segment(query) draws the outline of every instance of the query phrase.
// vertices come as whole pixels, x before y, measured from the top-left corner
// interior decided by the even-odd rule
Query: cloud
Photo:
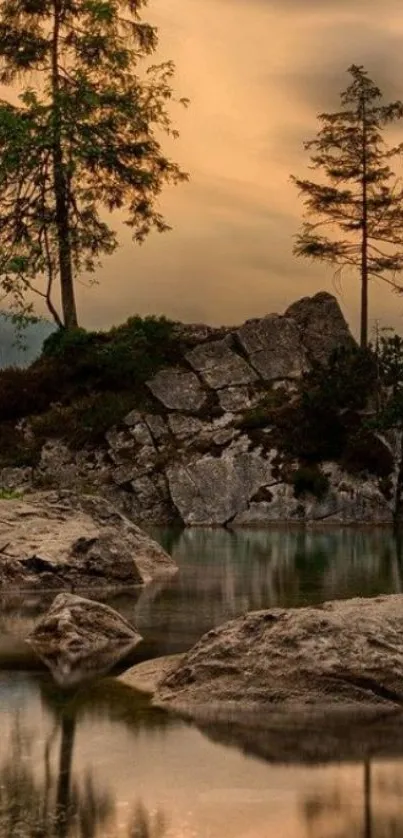
[[[301,203],[289,179],[290,172],[302,173],[307,161],[302,143],[316,132],[316,113],[338,106],[339,95],[348,82],[346,70],[351,63],[363,63],[389,99],[403,96],[403,13],[398,0],[264,0],[152,0],[147,17],[160,28],[160,58],[173,58],[177,66],[176,90],[191,98],[190,110],[176,114],[181,140],[164,146],[191,176],[190,183],[165,192],[161,206],[174,230],[165,236],[152,235],[141,249],[131,243],[129,231],[116,219],[123,247],[102,267],[99,287],[89,291],[79,285],[80,304],[86,324],[100,327],[126,318],[132,313],[162,313],[179,319],[234,323],[286,307],[294,298],[325,288],[332,290],[332,270],[293,258],[292,240],[301,216]],[[371,317],[379,314],[385,323],[401,325],[400,303],[381,288],[373,287]],[[345,280],[342,301],[351,322],[357,323],[359,290],[356,280]]]

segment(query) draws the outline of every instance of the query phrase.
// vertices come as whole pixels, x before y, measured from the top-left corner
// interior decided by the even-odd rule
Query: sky
[[[303,206],[290,179],[290,174],[307,175],[308,158],[302,142],[315,136],[318,112],[337,109],[340,93],[350,81],[346,70],[352,63],[364,65],[388,99],[403,98],[403,12],[400,0],[148,0],[147,20],[158,27],[160,40],[158,59],[173,59],[177,67],[175,86],[178,95],[190,97],[191,105],[187,110],[175,106],[172,113],[181,137],[173,144],[165,143],[166,150],[190,175],[189,183],[167,188],[160,205],[173,231],[162,235],[153,233],[142,247],[132,244],[129,231],[117,216],[112,220],[119,232],[121,246],[98,273],[99,287],[90,289],[80,284],[78,294],[81,319],[86,327],[104,327],[121,322],[132,314],[160,314],[190,322],[233,325],[249,318],[282,311],[297,298],[322,290],[335,291],[332,269],[297,258],[292,255],[293,236],[298,231]],[[378,318],[381,324],[403,330],[403,301],[382,284],[371,287],[371,326]],[[346,276],[338,296],[344,312],[356,333],[359,310],[359,284],[355,276]]]

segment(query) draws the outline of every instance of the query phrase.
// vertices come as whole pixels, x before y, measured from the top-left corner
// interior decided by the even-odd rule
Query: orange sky
[[[162,207],[174,231],[163,235],[153,234],[142,248],[131,244],[129,231],[120,225],[122,247],[104,263],[98,289],[79,289],[80,316],[85,325],[104,327],[123,320],[132,313],[160,313],[178,319],[230,324],[283,309],[294,299],[324,288],[332,291],[332,271],[292,257],[292,235],[298,230],[302,205],[289,179],[290,173],[303,174],[307,158],[301,143],[316,134],[316,113],[338,107],[338,95],[350,80],[345,71],[351,63],[362,63],[389,98],[403,98],[403,12],[399,0],[184,0],[149,0],[147,19],[159,27],[161,58],[172,58],[177,64],[176,91],[192,99],[189,110],[178,109],[176,122],[182,134],[171,153],[191,177],[190,183],[166,190]],[[381,285],[371,290],[371,318],[403,330],[403,301]],[[357,324],[359,287],[354,277],[346,278],[339,301],[354,328]]]

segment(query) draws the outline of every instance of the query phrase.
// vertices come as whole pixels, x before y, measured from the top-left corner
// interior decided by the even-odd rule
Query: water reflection
[[[74,770],[75,752],[78,731],[88,718],[101,722],[118,722],[132,731],[165,729],[168,717],[160,711],[151,710],[144,697],[135,695],[123,685],[113,681],[97,684],[90,688],[67,693],[61,692],[48,677],[29,682],[28,693],[40,699],[40,706],[46,720],[45,729],[38,733],[35,721],[19,707],[6,714],[8,733],[7,745],[0,767],[0,838],[91,838],[116,835],[116,796],[94,776],[94,766],[89,766],[83,771]],[[127,838],[163,838],[166,826],[166,819],[162,812],[149,813],[142,802],[137,801],[131,808],[127,826]]]
[[[369,529],[350,529],[316,530],[242,530],[234,532],[225,529],[157,530],[153,533],[172,554],[180,568],[179,574],[171,579],[151,584],[143,590],[130,592],[127,596],[109,597],[107,601],[137,626],[149,645],[148,656],[173,653],[187,649],[206,631],[216,625],[247,611],[276,606],[298,606],[330,599],[403,592],[403,568],[402,547],[389,528]],[[38,617],[49,607],[54,594],[36,595],[3,595],[0,599],[0,657],[7,666],[35,666],[35,659],[20,641],[29,633]],[[105,601],[105,594],[92,592],[91,596]],[[10,637],[14,647],[10,651]]]
[[[265,759],[250,759],[237,748],[228,748],[212,742],[196,729],[151,708],[146,699],[111,679],[63,697],[49,678],[19,676],[18,686],[0,676],[2,738],[0,744],[0,838],[223,838],[321,838],[401,838],[403,831],[403,760],[383,761],[370,755],[351,763],[321,761],[321,765],[298,766],[298,754],[290,752],[287,766],[280,751]]]
[[[386,529],[349,529],[306,530],[253,530],[197,529],[181,531],[174,538],[172,531],[154,531],[164,547],[169,547],[180,568],[178,576],[164,584],[151,585],[140,597],[135,608],[122,600],[118,605],[129,618],[133,612],[143,635],[154,636],[162,653],[176,652],[188,647],[213,626],[247,611],[279,606],[299,606],[331,599],[401,592],[403,588],[403,566],[401,546],[394,537],[392,530]]]
[[[365,838],[400,838],[403,834],[403,811],[401,805],[403,789],[403,774],[401,766],[384,766],[367,759],[361,766],[362,777],[361,790],[361,810],[344,783],[336,783],[324,793],[310,794],[302,804],[302,810],[307,826],[307,838],[349,838],[361,835]]]

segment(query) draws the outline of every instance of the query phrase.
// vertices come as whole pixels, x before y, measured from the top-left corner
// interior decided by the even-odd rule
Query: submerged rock
[[[67,589],[76,588],[118,588],[138,585],[175,573],[177,568],[173,560],[156,542],[119,512],[105,499],[95,496],[77,496],[70,493],[43,492],[33,494],[22,500],[0,500],[1,533],[0,538],[0,587]]]
[[[27,639],[28,642],[50,670],[56,682],[61,686],[70,687],[92,678],[105,674],[141,642],[142,638],[130,624],[109,606],[71,594],[59,594],[53,602],[49,610],[40,620]]]
[[[372,598],[330,602],[316,608],[276,609],[251,613],[209,632],[189,651],[175,671],[162,678],[156,692],[157,703],[195,718],[208,719],[227,718],[229,714],[257,713],[260,724],[265,717],[268,724],[291,714],[296,718],[306,718],[363,710],[403,710],[403,594]]]

